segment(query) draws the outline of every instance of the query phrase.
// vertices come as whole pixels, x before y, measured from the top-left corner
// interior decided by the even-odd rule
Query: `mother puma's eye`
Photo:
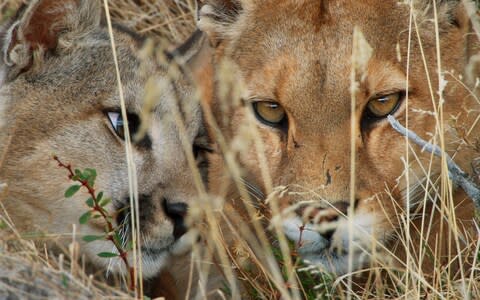
[[[385,117],[390,114],[394,113],[397,108],[399,107],[400,101],[403,95],[403,92],[396,92],[388,95],[380,96],[370,99],[367,105],[367,117],[371,117],[376,119]]]
[[[252,104],[255,114],[258,120],[267,125],[274,127],[279,127],[284,125],[286,121],[287,117],[286,113],[283,107],[279,104],[275,102],[269,101],[257,101]]]
[[[123,139],[124,140],[125,139],[124,130],[124,121],[120,112],[111,111],[107,111],[106,114],[108,118],[113,129],[119,138]],[[140,119],[136,114],[128,113],[127,114],[130,136],[134,135],[138,129],[140,124]]]

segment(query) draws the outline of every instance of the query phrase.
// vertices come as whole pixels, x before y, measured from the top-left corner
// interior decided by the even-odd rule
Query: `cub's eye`
[[[119,138],[124,139],[125,139],[124,132],[124,121],[120,112],[117,112],[107,111],[106,114],[108,118],[113,129]],[[135,134],[138,129],[140,124],[140,120],[138,116],[135,114],[127,113],[127,115],[129,126],[129,130],[131,137]]]
[[[368,116],[375,118],[383,118],[392,113],[398,108],[400,101],[402,97],[402,92],[397,92],[388,95],[376,97],[370,100],[367,104],[367,112]]]
[[[121,113],[117,112],[107,112],[107,116],[111,124],[113,129],[118,136],[122,139],[124,139],[124,124],[123,119]]]
[[[284,124],[286,120],[286,113],[283,107],[279,104],[275,102],[267,101],[257,101],[252,104],[257,118],[260,121],[270,126],[278,127]]]

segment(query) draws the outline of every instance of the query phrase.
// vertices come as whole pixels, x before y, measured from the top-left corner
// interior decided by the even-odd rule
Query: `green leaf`
[[[108,252],[102,252],[97,254],[99,257],[106,258],[118,257],[119,255],[114,253]]]
[[[87,199],[85,203],[88,205],[88,206],[93,208],[94,206],[94,202],[92,198],[91,197]]]
[[[122,245],[122,243],[121,238],[118,232],[116,230],[113,235],[113,237],[118,245]]]
[[[61,279],[61,283],[63,287],[63,288],[67,289],[69,284],[69,278],[64,274],[62,274]]]
[[[96,198],[97,202],[101,201],[103,197],[103,192],[100,192],[98,193]]]
[[[79,223],[82,224],[86,224],[90,219],[92,215],[92,212],[90,211],[88,211],[82,215],[79,219]]]
[[[78,185],[73,185],[69,187],[65,192],[65,197],[68,198],[72,197],[80,188],[82,186]]]
[[[102,207],[104,207],[111,202],[111,198],[105,198],[98,204]]]
[[[75,180],[85,180],[87,179],[85,175],[85,174],[82,173],[79,169],[75,169],[74,174],[75,172],[75,177],[74,175]]]
[[[127,244],[126,250],[128,251],[132,251],[133,249],[133,241],[130,240]]]
[[[94,186],[97,175],[96,171],[97,170],[88,168],[84,170],[84,176],[85,174],[87,178],[86,179],[91,187],[93,187]]]
[[[2,220],[0,220],[0,230],[6,229],[7,228],[7,224]]]
[[[84,174],[85,173],[89,174],[89,177],[93,177],[95,179],[97,175],[96,170],[91,168],[87,168],[84,170]]]
[[[86,242],[92,242],[98,240],[104,240],[105,238],[105,236],[101,235],[87,235],[82,237],[82,240]]]

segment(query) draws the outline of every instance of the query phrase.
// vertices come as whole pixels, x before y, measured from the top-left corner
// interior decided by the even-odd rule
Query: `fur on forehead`
[[[291,5],[292,9],[299,8],[303,6],[312,4],[318,6],[320,11],[327,11],[323,9],[339,1],[337,0],[290,0],[280,3],[276,1],[262,0],[207,0],[204,4],[200,6],[198,16],[198,27],[207,34],[214,43],[223,40],[233,39],[247,23],[249,18],[256,9],[260,9],[269,3],[277,7],[285,5]],[[455,0],[436,0],[436,15],[439,25],[441,31],[446,31],[450,26],[454,25],[461,26],[468,22],[468,17],[464,18],[464,10],[458,11],[463,1]],[[432,2],[427,0],[414,0],[413,5],[415,14],[419,23],[434,19],[434,11]],[[474,4],[470,1],[465,1],[466,6]],[[348,5],[348,1],[344,1],[344,5]],[[407,3],[402,5],[408,5]]]

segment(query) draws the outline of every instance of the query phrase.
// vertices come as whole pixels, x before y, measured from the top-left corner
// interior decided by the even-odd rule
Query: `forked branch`
[[[466,193],[473,201],[477,209],[480,209],[480,188],[470,179],[469,175],[460,168],[447,153],[443,152],[437,145],[434,145],[424,140],[415,133],[401,125],[393,116],[389,115],[387,118],[393,128],[398,132],[403,135],[407,137],[413,142],[421,147],[427,151],[439,157],[443,155],[445,156],[447,164],[449,177],[452,181],[463,189]]]

